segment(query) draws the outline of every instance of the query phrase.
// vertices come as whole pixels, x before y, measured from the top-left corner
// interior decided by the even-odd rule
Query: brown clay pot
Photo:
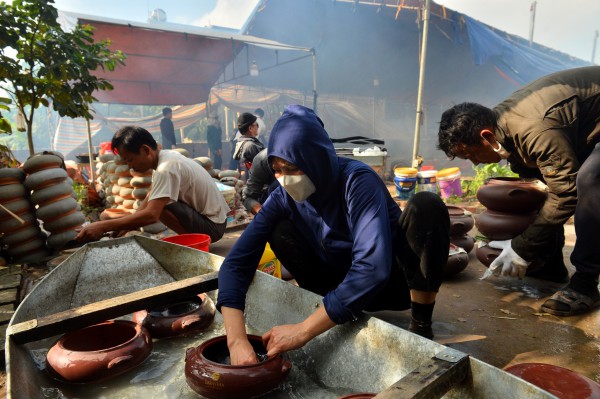
[[[197,393],[209,399],[229,399],[252,398],[260,396],[277,388],[290,372],[291,364],[279,355],[272,357],[257,364],[245,366],[229,366],[229,355],[226,336],[220,336],[209,340],[195,348],[188,348],[186,352],[185,365],[186,382]],[[247,335],[250,342],[259,356],[266,356],[266,350],[263,346],[261,336]]]
[[[474,246],[475,240],[474,238],[466,234],[465,234],[461,236],[451,236],[450,238],[450,242],[455,245],[464,249],[467,253],[471,252]]]
[[[443,278],[448,278],[453,276],[463,271],[467,266],[469,262],[469,257],[467,253],[460,251],[458,247],[454,244],[450,244],[450,249],[448,259],[446,264],[443,269]]]
[[[0,171],[0,186],[5,185],[14,184],[18,184],[22,183],[25,179],[26,175],[24,171],[20,168],[2,168]]]
[[[532,223],[536,216],[536,213],[522,214],[508,213],[493,211],[489,209],[479,214],[475,223],[475,224],[479,232],[491,240],[506,240],[511,239],[518,235],[522,232]]]
[[[47,353],[47,370],[53,377],[72,383],[83,383],[103,381],[120,375],[134,368],[143,362],[150,354],[152,350],[152,341],[147,331],[140,325],[133,322],[122,320],[112,320],[95,325],[64,335]]]
[[[456,206],[447,205],[448,210],[450,218],[450,236],[461,236],[465,234],[472,229],[474,225],[474,221],[473,217],[470,212],[465,211],[464,209]]]
[[[56,168],[60,168],[64,161],[62,157],[55,153],[47,152],[35,154],[27,159],[23,165],[23,169],[27,174],[31,174],[42,170]]]
[[[476,248],[475,253],[478,259],[483,265],[487,267],[501,254],[502,250],[498,249],[492,248],[486,245],[481,247]]]
[[[214,303],[209,297],[204,294],[200,294],[196,298],[170,305],[152,309],[147,311],[145,310],[134,313],[133,317],[133,321],[137,323],[141,323],[148,331],[153,338],[162,338],[187,334],[204,330],[213,322],[216,310]]]
[[[560,398],[566,398],[589,399],[600,397],[600,385],[594,381],[569,369],[553,365],[541,363],[521,363],[505,368],[506,371]]]
[[[512,213],[520,213],[527,214],[540,209],[547,197],[547,193],[536,185],[537,179],[530,179],[507,177],[497,177],[488,179],[485,184],[479,187],[476,195],[479,202],[487,208],[494,211]]]

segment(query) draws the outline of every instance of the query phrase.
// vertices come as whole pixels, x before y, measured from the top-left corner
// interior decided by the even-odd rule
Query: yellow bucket
[[[417,169],[408,167],[398,167],[394,169],[394,173],[396,177],[400,177],[404,178],[409,177],[407,178],[417,177],[418,171]]]

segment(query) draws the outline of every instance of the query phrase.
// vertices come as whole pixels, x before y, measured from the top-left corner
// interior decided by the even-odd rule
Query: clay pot
[[[2,185],[2,189],[0,189],[0,202],[7,202],[16,199],[22,198],[28,196],[28,191],[25,186],[21,183]]]
[[[26,175],[24,171],[20,168],[2,168],[0,171],[0,184],[1,186],[5,185],[22,183],[25,179]]]
[[[103,381],[120,375],[134,368],[143,362],[150,354],[152,350],[152,341],[149,334],[142,326],[130,321],[120,320],[113,320],[88,327],[65,335],[47,352],[47,370],[55,378],[73,383],[83,383]]]
[[[537,179],[528,179],[508,177],[497,177],[488,179],[485,184],[479,187],[476,195],[479,202],[487,208],[494,211],[512,213],[520,213],[527,214],[540,209],[547,197],[547,193],[536,184]]]
[[[63,164],[64,160],[62,156],[55,152],[46,151],[42,153],[35,154],[28,158],[23,165],[23,169],[27,174],[31,174],[42,170],[56,168],[60,168]]]
[[[504,240],[511,239],[523,232],[534,220],[536,216],[536,213],[523,214],[507,213],[494,211],[488,209],[480,214],[478,216],[475,224],[480,233],[484,235],[491,240]]]
[[[28,175],[24,182],[26,187],[32,190],[39,190],[48,187],[66,180],[68,176],[66,170],[59,168],[51,168],[35,172],[35,173]]]
[[[557,397],[562,398],[592,399],[600,397],[600,384],[590,379],[571,370],[562,367],[541,363],[522,363],[505,368],[506,371],[548,392]]]
[[[31,195],[31,199],[33,203],[42,206],[45,204],[49,203],[74,196],[74,192],[72,184],[68,181],[64,181],[57,184],[52,185],[48,187],[34,191]]]
[[[498,249],[492,248],[486,245],[487,246],[477,247],[475,253],[478,259],[483,265],[487,267],[501,254],[502,250]]]
[[[162,338],[192,333],[204,330],[213,322],[216,310],[215,306],[212,300],[204,294],[201,294],[191,300],[152,309],[148,311],[144,310],[133,314],[133,321],[140,323],[145,327],[153,338]]]
[[[27,198],[20,198],[8,202],[4,202],[0,201],[3,207],[3,208],[0,208],[0,221],[6,220],[14,217],[4,209],[5,208],[14,214],[21,215],[27,213],[33,212],[33,207]]]
[[[450,244],[449,256],[446,264],[443,269],[443,278],[448,278],[453,276],[463,271],[467,266],[469,262],[469,257],[467,253],[463,250],[462,250],[454,244]]]
[[[474,224],[474,220],[472,214],[460,207],[447,205],[448,210],[450,218],[450,236],[461,236],[465,234],[473,228]]]
[[[337,398],[338,399],[369,399],[374,397],[378,394],[372,393],[358,393],[356,394],[352,394],[344,396]]]
[[[474,238],[466,234],[465,235],[459,236],[451,236],[450,238],[450,242],[455,245],[464,249],[467,253],[471,252],[474,246],[475,240]]]
[[[220,336],[209,340],[195,348],[188,348],[186,352],[185,365],[186,382],[197,393],[209,399],[227,399],[254,398],[276,389],[289,373],[291,369],[291,364],[279,355],[272,357],[257,364],[245,366],[229,366],[229,355],[226,336]],[[248,335],[250,342],[259,356],[265,356],[266,352],[260,336]]]

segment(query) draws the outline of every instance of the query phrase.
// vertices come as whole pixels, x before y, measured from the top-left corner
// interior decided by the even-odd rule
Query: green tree
[[[24,115],[30,155],[35,152],[32,138],[34,114],[36,109],[41,106],[48,106],[52,101],[52,106],[61,116],[78,117],[93,119],[90,109],[90,104],[97,100],[92,94],[97,90],[111,90],[113,87],[108,80],[94,76],[93,71],[100,69],[111,71],[119,64],[124,65],[125,55],[119,51],[110,52],[110,40],[93,42],[93,29],[90,25],[77,26],[70,32],[65,32],[57,21],[58,13],[53,0],[13,0],[12,4],[0,3],[0,87],[10,94],[18,110]]]

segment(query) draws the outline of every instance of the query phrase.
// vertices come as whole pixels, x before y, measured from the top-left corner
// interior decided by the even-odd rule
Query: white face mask
[[[280,184],[291,197],[297,202],[301,202],[305,200],[317,190],[314,185],[307,175],[285,175],[278,178],[277,179]]]

